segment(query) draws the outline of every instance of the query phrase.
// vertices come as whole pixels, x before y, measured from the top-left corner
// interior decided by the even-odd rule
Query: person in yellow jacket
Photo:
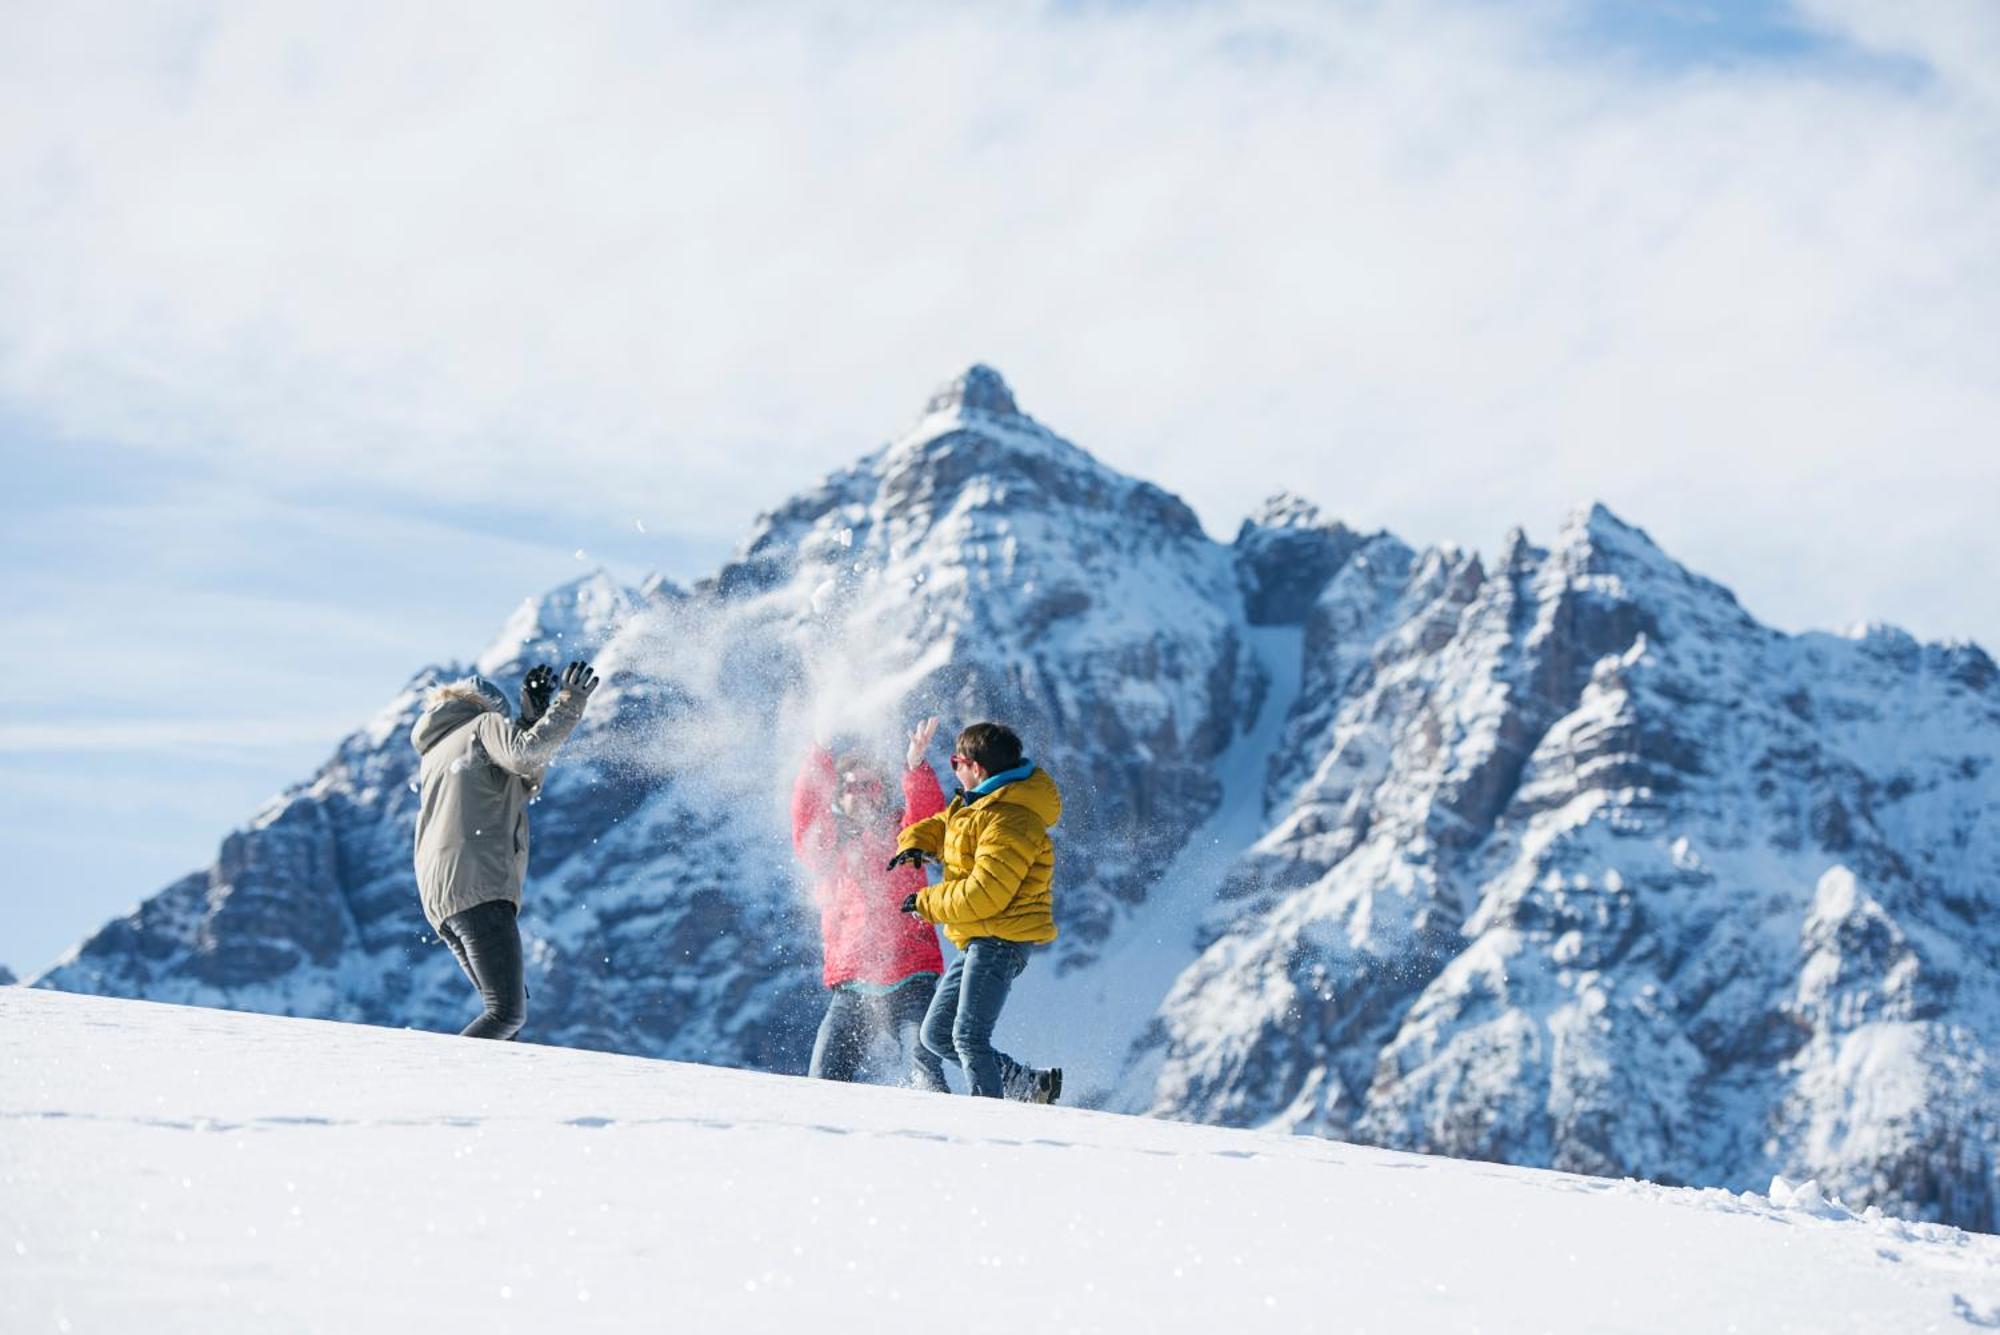
[[[961,1064],[973,1095],[1051,1104],[1061,1093],[1061,1069],[1028,1067],[994,1048],[990,1039],[1013,982],[1026,966],[1030,946],[1056,939],[1052,894],[1054,850],[1048,831],[1061,818],[1061,794],[1048,774],[1024,759],[1019,735],[1003,725],[984,721],[961,732],[950,764],[961,786],[944,812],[904,829],[891,868],[932,857],[943,861],[943,879],[906,898],[903,909],[940,926],[959,951],[937,986],[920,1031],[921,1042],[940,1058]]]

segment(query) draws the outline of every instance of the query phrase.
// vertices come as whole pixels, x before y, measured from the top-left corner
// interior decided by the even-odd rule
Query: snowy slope
[[[0,1327],[12,1332],[525,1331],[1326,1331],[1631,1332],[1967,1331],[2000,1322],[2000,1239],[1851,1213],[1804,1192],[1789,1202],[1458,1162],[1305,1139],[819,1082],[584,1052],[8,989],[0,994],[7,1071],[0,1092]]]
[[[486,650],[420,672],[315,775],[224,840],[215,865],[163,890],[32,982],[46,988],[449,1030],[467,1018],[466,984],[424,926],[410,880],[411,724],[424,686],[474,666],[513,686],[529,662],[595,656],[608,679],[534,809],[534,860],[525,916],[536,1041],[782,1072],[802,1070],[821,1003],[816,929],[790,856],[785,803],[794,767],[816,730],[866,741],[893,756],[909,723],[936,711],[952,726],[983,716],[1012,720],[1065,791],[1057,890],[1062,939],[1023,976],[998,1038],[1026,1061],[1067,1067],[1072,1096],[1095,1106],[1521,1164],[1744,1190],[1781,1175],[1827,1181],[1849,1200],[1990,1231],[2000,1222],[2000,672],[1976,645],[1925,645],[1881,626],[1846,635],[1781,635],[1602,506],[1580,511],[1546,549],[1515,531],[1494,559],[1353,530],[1298,497],[1276,496],[1223,545],[1174,496],[1110,468],[1025,413],[996,372],[975,366],[942,387],[905,431],[758,520],[735,559],[696,586],[626,589],[598,574],[527,601]]]

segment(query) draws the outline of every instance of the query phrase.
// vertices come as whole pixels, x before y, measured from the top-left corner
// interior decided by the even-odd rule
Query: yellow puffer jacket
[[[1038,768],[1025,777],[972,800],[960,792],[943,812],[902,831],[899,848],[917,848],[944,861],[944,879],[917,894],[917,914],[942,926],[953,943],[962,949],[972,938],[991,937],[1030,943],[1052,942],[1058,934],[1052,911],[1053,845],[1047,830],[1060,819],[1062,804],[1059,790],[1046,772]]]

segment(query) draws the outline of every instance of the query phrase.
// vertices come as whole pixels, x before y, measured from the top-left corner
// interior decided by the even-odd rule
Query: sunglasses
[[[855,774],[843,777],[841,786],[843,791],[873,794],[879,794],[884,788],[882,780],[876,776]]]

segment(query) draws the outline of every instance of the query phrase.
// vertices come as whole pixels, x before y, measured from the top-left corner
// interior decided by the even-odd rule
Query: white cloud
[[[1287,483],[1359,523],[1484,545],[1517,520],[1546,533],[1569,505],[1600,495],[1781,623],[1836,622],[1867,614],[2000,641],[2000,592],[1941,586],[1933,571],[2000,567],[2000,540],[1980,501],[2000,493],[2000,391],[1987,366],[2000,334],[2000,163],[1993,24],[1981,6],[1811,0],[1810,21],[1904,63],[1799,60],[1674,71],[1577,49],[1558,6],[810,7],[254,7],[89,15],[72,6],[14,10],[0,57],[0,401],[64,430],[209,455],[243,478],[365,478],[420,498],[543,503],[629,527],[629,497],[649,496],[659,527],[724,530],[897,428],[932,381],[979,357],[1009,373],[1029,410],[1118,464],[1181,491],[1224,531],[1265,489]]]
[[[1989,115],[2000,108],[2000,9],[1982,0],[1905,0],[1890,6],[1863,0],[1797,0],[1802,15],[1871,49],[1907,57],[1940,76],[1938,90],[1944,97],[1985,103],[1979,110]]]

